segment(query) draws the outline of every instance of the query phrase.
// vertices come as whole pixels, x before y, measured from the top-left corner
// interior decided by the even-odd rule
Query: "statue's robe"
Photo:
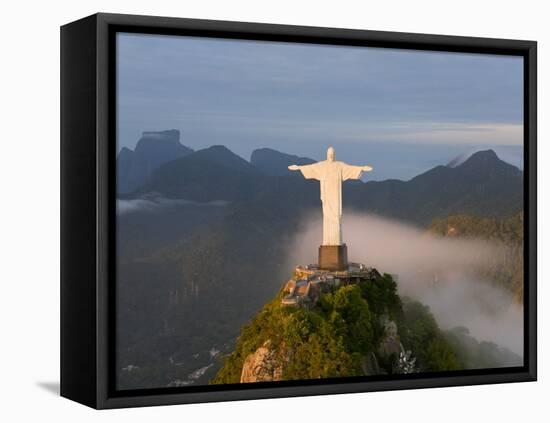
[[[333,161],[325,160],[309,165],[299,166],[300,171],[306,179],[315,179],[320,181],[320,195],[322,203],[323,213],[323,240],[322,245],[342,245],[342,230],[341,226],[342,208],[342,181],[350,179],[359,179],[363,172],[363,167],[350,165],[340,161]]]

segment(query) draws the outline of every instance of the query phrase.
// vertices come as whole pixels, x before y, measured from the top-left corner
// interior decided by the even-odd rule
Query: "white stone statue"
[[[292,165],[287,168],[290,170],[300,170],[303,175],[306,179],[315,179],[320,181],[320,195],[322,203],[323,213],[323,241],[322,245],[329,246],[327,245],[335,246],[342,245],[342,231],[341,227],[342,209],[342,181],[350,179],[359,179],[363,172],[372,170],[371,166],[353,166],[340,161],[335,161],[335,151],[333,147],[329,147],[327,151],[327,160],[318,162],[313,164],[300,166],[296,165]]]

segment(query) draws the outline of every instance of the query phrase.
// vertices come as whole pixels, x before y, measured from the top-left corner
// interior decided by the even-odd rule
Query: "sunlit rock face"
[[[244,383],[278,381],[282,380],[283,370],[283,364],[284,360],[281,360],[281,354],[273,349],[270,342],[266,341],[263,345],[245,359],[242,370],[240,383]]]
[[[397,326],[392,320],[386,322],[385,326],[384,337],[380,343],[378,351],[380,355],[387,356],[394,354],[398,357],[403,349],[399,339],[398,331]]]

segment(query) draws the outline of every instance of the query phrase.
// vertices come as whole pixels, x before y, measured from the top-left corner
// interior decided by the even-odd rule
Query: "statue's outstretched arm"
[[[322,167],[319,166],[319,162],[307,165],[292,165],[288,166],[288,170],[300,170],[305,179],[320,179],[321,175]]]
[[[360,179],[364,171],[365,172],[371,171],[374,169],[370,166],[361,166],[349,165],[345,164],[343,168],[343,172],[342,176],[344,181],[346,180],[353,179]]]

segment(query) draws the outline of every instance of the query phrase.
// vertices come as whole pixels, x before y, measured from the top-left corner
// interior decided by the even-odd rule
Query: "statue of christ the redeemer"
[[[331,270],[344,270],[347,266],[347,251],[342,239],[341,219],[342,215],[342,182],[351,179],[359,179],[363,172],[372,170],[371,166],[355,166],[335,160],[335,151],[333,147],[329,147],[327,151],[327,160],[303,166],[292,165],[287,168],[291,170],[300,170],[305,179],[315,179],[320,181],[320,194],[323,212],[323,241],[319,253],[319,267]]]

